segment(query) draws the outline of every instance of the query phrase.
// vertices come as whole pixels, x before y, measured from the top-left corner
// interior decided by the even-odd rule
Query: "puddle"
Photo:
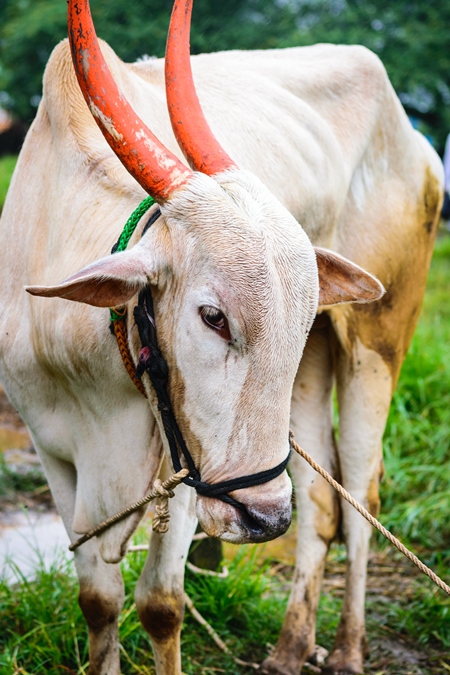
[[[9,582],[19,581],[21,575],[28,579],[33,578],[37,566],[44,564],[47,569],[63,553],[70,555],[68,551],[69,539],[61,519],[56,513],[27,511],[27,509],[3,514],[0,523],[0,575]]]

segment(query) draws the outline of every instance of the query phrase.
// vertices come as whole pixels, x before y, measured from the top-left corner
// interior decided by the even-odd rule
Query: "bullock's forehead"
[[[291,328],[299,330],[303,312],[302,293],[305,279],[301,269],[305,266],[295,249],[295,244],[286,239],[274,241],[274,233],[270,223],[245,220],[242,222],[235,221],[217,238],[217,232],[205,227],[202,233],[202,258],[207,278],[217,292],[220,299],[225,299],[225,306],[240,318],[247,344],[270,341],[273,347],[282,334],[287,338],[286,324],[293,324]],[[265,214],[261,212],[260,216],[264,218]],[[201,261],[196,260],[202,268]]]
[[[300,226],[264,186],[252,176],[239,172],[237,181],[231,171],[226,173],[220,185],[209,177],[197,175],[188,188],[179,193],[179,198],[163,210],[164,214],[181,229],[184,249],[178,253],[183,257],[183,267],[189,269],[190,278],[206,275],[219,295],[231,303],[241,316],[249,342],[254,342],[270,333],[269,327],[276,321],[284,324],[296,318],[301,322],[303,290],[307,276],[311,282],[315,266],[312,248]]]

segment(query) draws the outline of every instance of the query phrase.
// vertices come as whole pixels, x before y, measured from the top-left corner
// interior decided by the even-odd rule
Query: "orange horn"
[[[68,29],[73,61],[79,84],[90,111],[110,146],[128,171],[147,192],[159,202],[163,202],[169,198],[174,189],[187,182],[193,173],[164,147],[133,110],[118,88],[102,55],[93,24],[88,0],[68,0]]]
[[[192,168],[210,176],[236,166],[232,159],[227,155],[214,136],[204,116],[196,93],[191,70],[189,37],[192,8],[192,0],[175,0],[170,23],[166,48],[165,71],[166,89],[168,108],[174,134],[183,153]]]

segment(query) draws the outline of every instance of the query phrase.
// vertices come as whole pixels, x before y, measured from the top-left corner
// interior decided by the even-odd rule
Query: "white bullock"
[[[218,142],[204,121],[190,82],[187,27],[191,3],[176,2],[168,54],[167,99],[175,135],[194,171],[186,168],[167,113],[163,60],[122,64],[107,45],[97,46],[85,0],[69,1],[70,32],[77,73],[88,107],[78,87],[67,41],[55,48],[45,72],[43,98],[19,158],[1,221],[1,379],[9,397],[27,423],[71,539],[141,497],[159,472],[172,473],[154,395],[144,374],[150,406],[129,380],[108,325],[107,307],[127,304],[129,340],[136,361],[141,350],[132,312],[139,289],[152,285],[159,344],[169,366],[169,391],[175,415],[203,480],[214,483],[272,468],[287,458],[290,423],[300,444],[327,469],[339,475],[345,487],[374,513],[378,510],[378,483],[382,467],[381,442],[393,390],[419,313],[441,202],[443,169],[429,144],[412,128],[377,57],[362,47],[320,46],[267,52],[231,52],[194,57],[192,65],[202,107]],[[297,675],[315,645],[315,619],[325,555],[341,521],[348,552],[347,583],[342,616],[328,668],[331,673],[361,673],[365,646],[364,597],[370,527],[296,456],[291,463],[298,513],[297,567],[285,623],[275,651],[263,666],[266,672]],[[171,505],[172,519],[169,534],[155,536],[135,594],[139,617],[152,638],[158,675],[180,675],[179,635],[183,612],[183,567],[197,517],[207,533],[234,542],[266,540],[284,532],[290,520],[291,486],[285,471],[269,483],[231,492],[242,508],[201,496],[182,484]],[[76,551],[75,560],[80,583],[80,603],[89,627],[90,675],[119,675],[117,622],[124,598],[118,563],[142,514],[135,514]],[[145,217],[127,251],[107,256],[125,221],[147,192],[154,196],[162,214],[141,239]],[[339,442],[334,437],[330,399],[336,382],[339,407]],[[30,297],[23,286],[46,284],[29,290],[54,299]]]

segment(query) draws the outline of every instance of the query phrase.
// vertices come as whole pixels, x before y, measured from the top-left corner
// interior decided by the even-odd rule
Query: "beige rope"
[[[219,648],[223,652],[230,656],[237,665],[248,667],[258,670],[260,666],[259,664],[244,661],[234,656],[212,627],[197,610],[189,596],[185,592],[185,603],[194,618],[200,625],[204,627],[215,643]]]
[[[160,533],[165,533],[168,529],[169,516],[168,507],[168,499],[174,496],[174,490],[189,473],[189,469],[182,469],[181,471],[173,475],[164,482],[158,479],[154,481],[152,491],[146,496],[115,515],[109,518],[82,536],[69,546],[69,550],[73,551],[88,540],[100,534],[114,524],[118,522],[137,510],[151,501],[158,498],[161,500],[160,506],[156,507],[156,516],[153,521],[153,530]]]
[[[69,546],[69,550],[73,551],[88,540],[100,534],[113,525],[153,500],[159,498],[161,503],[155,507],[156,514],[154,518],[152,527],[154,531],[162,534],[168,531],[170,515],[168,508],[168,499],[174,496],[173,489],[190,473],[186,468],[162,482],[158,479],[154,482],[152,491],[145,497],[117,514],[109,518],[82,536]],[[310,464],[313,469],[318,473],[349,503],[374,527],[386,538],[404,555],[412,562],[442,590],[450,597],[450,587],[406,547],[360,504],[327,472],[313,460],[311,456],[297,444],[292,431],[290,431],[290,442],[293,449]]]
[[[292,431],[290,431],[290,442],[293,449],[310,464],[313,469],[317,472],[374,527],[385,537],[402,553],[411,561],[438,586],[442,590],[450,596],[450,587],[417,557],[410,551],[358,502],[335,480],[320,466],[314,461],[310,455],[299,446],[296,442]]]

